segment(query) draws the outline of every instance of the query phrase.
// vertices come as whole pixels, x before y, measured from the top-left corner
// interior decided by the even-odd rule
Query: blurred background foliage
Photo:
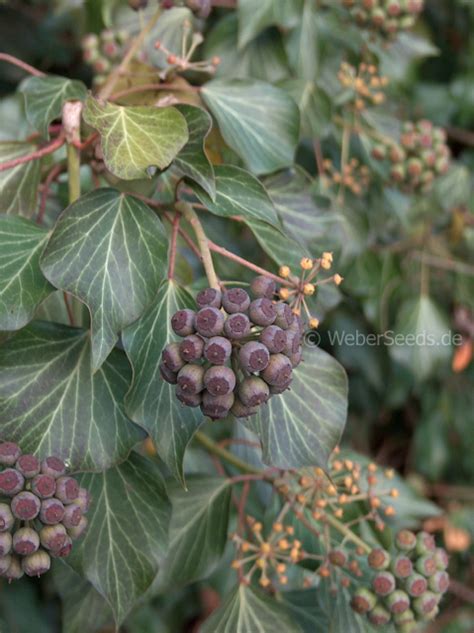
[[[387,48],[346,20],[335,2],[302,2],[295,12],[289,10],[280,24],[254,17],[240,30],[237,13],[216,9],[206,23],[202,57],[217,55],[222,59],[216,76],[261,79],[283,87],[298,102],[302,116],[301,142],[296,160],[302,171],[269,177],[264,181],[289,230],[303,237],[310,251],[333,250],[338,272],[346,278],[339,292],[324,292],[317,306],[323,319],[320,331],[323,347],[331,351],[347,369],[350,379],[350,413],[344,443],[401,473],[411,487],[437,503],[444,511],[427,526],[443,535],[453,559],[451,571],[461,586],[430,632],[467,633],[474,631],[474,614],[467,606],[474,590],[474,367],[472,356],[474,333],[474,178],[474,0],[427,0],[425,10],[414,31],[403,35]],[[454,159],[452,167],[426,195],[410,195],[393,188],[370,155],[371,139],[362,133],[351,137],[350,154],[374,170],[369,188],[361,197],[348,192],[343,202],[319,173],[314,150],[317,141],[322,156],[339,165],[343,132],[337,122],[341,87],[336,78],[342,60],[358,65],[363,47],[379,58],[381,73],[390,79],[385,105],[364,111],[365,120],[378,132],[389,135],[402,121],[426,118],[445,128]],[[81,79],[91,86],[92,72],[82,59],[81,37],[118,23],[136,25],[121,0],[54,0],[0,2],[0,37],[1,49],[47,72]],[[42,582],[0,586],[0,632],[57,631],[60,619],[56,585],[48,578]],[[131,617],[123,630],[143,633],[190,631],[202,612],[202,597],[196,584],[146,604]],[[24,74],[18,67],[0,65],[0,140],[26,139],[30,131],[24,117],[21,98],[13,93]],[[426,331],[446,331],[460,335],[461,344],[426,346],[355,345],[334,341],[334,332],[377,334],[387,332],[415,334]],[[209,235],[256,260],[254,238],[235,224],[214,217],[205,222]],[[216,597],[212,588],[227,580],[219,571],[214,574],[203,598],[210,612]],[[221,274],[231,279],[242,272],[227,261],[219,262]],[[58,209],[64,201],[64,182],[56,190]],[[262,251],[259,263],[272,265]]]

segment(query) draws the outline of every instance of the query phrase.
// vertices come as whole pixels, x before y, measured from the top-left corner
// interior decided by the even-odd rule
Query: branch
[[[42,157],[54,152],[62,146],[65,142],[65,137],[61,133],[58,137],[47,145],[33,152],[5,162],[0,164],[0,172],[16,167],[18,165],[42,158]]]
[[[32,66],[13,56],[6,53],[0,53],[0,60],[16,66],[22,69],[26,72],[34,76],[41,77],[47,76],[46,74]]]
[[[205,434],[198,430],[193,437],[211,453],[220,457],[240,470],[249,474],[259,475],[263,472],[259,469],[254,467],[220,446]]]

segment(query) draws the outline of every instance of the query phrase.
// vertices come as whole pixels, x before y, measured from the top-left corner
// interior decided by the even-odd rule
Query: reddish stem
[[[210,250],[220,254],[225,257],[234,261],[258,273],[270,278],[283,285],[293,285],[288,280],[273,274],[266,270],[239,256],[216,244],[210,240],[208,240]]]
[[[33,152],[5,162],[0,164],[0,172],[16,167],[18,165],[42,158],[42,157],[54,152],[62,146],[65,142],[65,137],[61,134],[54,140],[47,145]]]
[[[0,61],[4,61],[11,64],[21,68],[26,72],[30,74],[38,77],[42,77],[47,76],[43,72],[15,57],[6,53],[0,53]]]
[[[168,279],[171,280],[174,278],[175,267],[177,246],[177,237],[179,229],[180,215],[176,213],[172,221],[172,230],[170,248],[169,256]]]
[[[49,172],[45,180],[43,185],[43,189],[41,195],[40,204],[37,216],[37,223],[42,224],[46,207],[47,200],[49,193],[51,185],[56,179],[63,170],[63,165],[57,163]]]
[[[93,133],[86,139],[82,142],[78,141],[73,141],[72,144],[76,148],[82,151],[83,150],[85,149],[90,145],[96,140],[100,137],[98,133]]]
[[[188,235],[183,229],[179,228],[179,234],[184,240],[199,260],[201,259],[201,255],[197,247]],[[172,224],[173,220],[171,214],[164,212],[163,215],[166,220]]]

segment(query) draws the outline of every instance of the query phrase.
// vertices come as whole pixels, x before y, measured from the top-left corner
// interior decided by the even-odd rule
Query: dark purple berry
[[[0,532],[4,532],[9,531],[12,527],[14,523],[14,518],[9,504],[0,503]]]
[[[264,370],[267,366],[270,360],[270,355],[266,346],[256,341],[251,341],[242,346],[239,352],[239,360],[242,367],[247,371],[252,373]]]
[[[77,481],[71,477],[65,476],[57,479],[56,486],[56,491],[55,495],[62,503],[67,504],[71,503],[77,499],[79,492],[79,485]]]
[[[234,417],[239,418],[247,418],[258,413],[256,408],[249,407],[243,404],[240,398],[236,397],[233,405],[230,412]]]
[[[35,530],[25,527],[16,531],[13,536],[13,549],[15,553],[24,556],[34,553],[38,550],[40,543],[40,539],[38,534]]]
[[[276,291],[276,283],[271,278],[261,275],[254,278],[251,283],[250,288],[252,295],[257,298],[261,298],[264,297],[268,299],[272,299]]]
[[[292,366],[288,357],[282,354],[271,355],[270,360],[267,366],[262,372],[261,377],[270,385],[281,386],[286,384],[291,380],[292,374]]]
[[[198,293],[196,300],[197,306],[200,308],[209,307],[220,308],[222,295],[221,291],[213,288],[206,288]]]
[[[82,510],[77,504],[73,503],[68,505],[65,509],[64,516],[62,521],[63,525],[67,528],[72,528],[78,526],[82,517]]]
[[[300,316],[298,315],[293,314],[293,320],[288,328],[291,331],[299,333],[301,337],[304,330],[303,322]]]
[[[427,615],[436,608],[439,602],[439,596],[427,590],[424,594],[417,598],[413,602],[413,608],[415,612],[422,616]]]
[[[426,555],[419,558],[416,562],[416,570],[421,574],[427,577],[431,576],[435,574],[437,570],[436,561],[433,555]]]
[[[46,525],[54,525],[59,523],[62,521],[64,514],[64,507],[62,503],[57,498],[43,500],[41,504],[40,515],[40,521]]]
[[[425,531],[417,533],[416,553],[421,556],[429,554],[434,553],[436,549],[436,544],[433,536]]]
[[[184,366],[185,362],[182,358],[180,354],[180,344],[176,342],[168,344],[163,350],[162,355],[162,361],[166,368],[173,372],[177,372]]]
[[[182,390],[178,385],[176,389],[176,397],[183,405],[191,407],[196,407],[200,405],[202,400],[201,393],[193,394]]]
[[[171,325],[174,332],[178,335],[184,337],[193,334],[195,330],[194,324],[195,322],[195,312],[190,309],[183,309],[176,312],[173,316],[171,320]]]
[[[376,569],[380,571],[387,569],[390,564],[390,554],[385,550],[380,547],[376,547],[376,548],[372,550],[367,558],[369,565],[372,569]]]
[[[267,326],[273,324],[276,318],[276,310],[274,304],[266,297],[252,301],[249,307],[249,316],[251,321],[256,325]]]
[[[180,389],[180,392],[194,395],[202,391],[204,387],[203,376],[204,378],[205,368],[199,365],[191,364],[187,364],[182,368],[178,374],[177,383]]]
[[[291,377],[288,381],[280,385],[271,385],[269,386],[270,394],[274,395],[278,395],[283,393],[284,392],[290,387],[292,381]]]
[[[10,553],[12,548],[12,536],[10,532],[2,532],[0,535],[0,557],[4,557]]]
[[[413,571],[413,566],[411,560],[406,556],[397,556],[392,562],[391,565],[391,570],[395,577],[401,579],[407,578],[412,575]]]
[[[220,336],[214,336],[207,341],[204,348],[204,357],[210,362],[215,365],[224,365],[230,357],[232,350],[232,346],[229,340]]]
[[[198,333],[205,337],[211,337],[220,335],[223,331],[224,323],[224,315],[219,309],[211,307],[207,307],[200,310],[197,314],[195,323]]]
[[[66,538],[64,543],[62,547],[57,550],[51,550],[51,555],[56,558],[64,558],[68,556],[69,556],[73,546],[71,537],[68,535]]]
[[[247,310],[250,304],[250,298],[247,292],[240,288],[231,288],[231,289],[224,291],[222,298],[222,307],[230,314],[244,312]]]
[[[60,459],[54,456],[50,456],[43,460],[41,467],[41,473],[57,478],[65,474],[66,470],[66,466],[64,462]]]
[[[170,384],[174,384],[173,385],[177,383],[177,373],[172,371],[162,362],[161,362],[159,366],[159,369],[160,375],[163,379],[164,380]]]
[[[416,535],[412,532],[405,529],[398,532],[395,538],[395,543],[398,548],[403,551],[406,552],[413,550],[417,542]]]
[[[23,489],[24,483],[24,478],[16,469],[9,468],[0,473],[0,494],[10,496],[14,495]]]
[[[234,401],[234,394],[230,393],[225,395],[215,396],[204,390],[201,408],[203,414],[213,419],[223,419],[228,415]]]
[[[53,496],[56,490],[56,479],[49,475],[39,474],[34,477],[31,483],[31,488],[35,495],[36,495],[40,498],[49,498]]]
[[[277,314],[274,324],[284,330],[288,329],[294,321],[294,315],[289,305],[283,302],[275,304],[276,316]]]
[[[260,378],[256,377],[251,377],[249,378],[245,378],[241,383],[239,387],[239,397],[244,406],[252,408],[264,403],[268,400],[270,394],[268,384]]]
[[[180,343],[179,350],[181,358],[188,362],[192,362],[201,359],[203,353],[204,347],[204,340],[200,336],[196,335],[191,335],[184,338],[184,340]]]
[[[387,605],[392,613],[397,614],[403,613],[409,609],[410,605],[410,600],[408,595],[404,591],[400,590],[396,590],[388,596],[387,601]]]
[[[20,560],[17,556],[8,556],[7,559],[10,559],[10,564],[6,571],[2,573],[2,566],[0,563],[0,575],[3,575],[9,582],[20,579],[24,573],[21,565]]]
[[[15,468],[26,478],[31,478],[36,476],[40,471],[41,465],[39,461],[34,455],[28,454],[24,454],[18,458]]]
[[[79,490],[78,496],[74,502],[74,503],[80,507],[83,513],[87,513],[89,509],[90,503],[90,494],[86,489],[81,487]]]
[[[21,563],[24,573],[31,577],[36,576],[38,577],[45,573],[49,570],[51,565],[51,561],[50,557],[46,552],[42,550],[38,550],[38,551],[24,558]]]
[[[363,587],[359,587],[356,591],[351,601],[351,608],[357,613],[362,615],[367,613],[373,609],[377,603],[377,599],[375,595],[369,590]]]
[[[19,493],[13,497],[11,504],[11,509],[14,516],[19,519],[26,521],[34,519],[39,514],[41,503],[37,496],[30,492],[25,491]]]
[[[285,333],[287,334],[285,348],[284,346],[283,353],[289,357],[290,357],[296,354],[300,351],[301,341],[301,333],[289,330]]]
[[[236,376],[231,368],[220,366],[213,366],[207,370],[204,376],[204,384],[208,392],[213,396],[226,395],[234,390],[236,382]]]
[[[396,582],[394,576],[388,572],[384,571],[377,574],[373,580],[372,585],[375,592],[379,595],[383,597],[389,595],[394,591],[396,586]]]
[[[4,442],[0,444],[0,464],[8,466],[13,466],[21,455],[21,451],[18,445],[12,442]]]
[[[240,313],[234,313],[229,316],[226,320],[224,326],[224,332],[227,337],[231,339],[240,339],[245,337],[249,335],[251,328],[250,321],[246,314]]]
[[[377,627],[387,625],[391,620],[391,615],[389,611],[381,604],[377,604],[369,614],[368,612],[368,618],[371,624]]]
[[[286,345],[287,337],[285,331],[279,327],[275,325],[270,325],[263,329],[260,335],[259,341],[267,347],[270,353],[275,354],[282,352]]]
[[[57,550],[61,549],[64,545],[66,541],[67,537],[67,533],[64,525],[60,523],[56,525],[49,525],[42,528],[40,532],[40,539],[42,547],[49,550]]]
[[[410,576],[406,581],[405,586],[407,591],[410,596],[414,597],[418,597],[424,593],[427,589],[428,585],[427,581],[425,577],[419,574],[415,573]]]
[[[434,575],[430,577],[428,583],[429,587],[432,591],[436,593],[441,594],[445,593],[449,589],[450,580],[449,575],[444,571],[437,571]]]
[[[67,532],[68,532],[69,536],[74,540],[78,539],[82,536],[86,529],[88,525],[88,522],[85,516],[82,516],[81,520],[78,526],[76,527],[68,528]]]
[[[302,359],[303,351],[302,346],[300,346],[297,352],[288,356],[290,360],[292,367],[295,368],[301,363]]]
[[[347,554],[343,549],[339,548],[333,548],[328,554],[328,558],[331,564],[335,566],[341,567],[345,565],[347,561]]]

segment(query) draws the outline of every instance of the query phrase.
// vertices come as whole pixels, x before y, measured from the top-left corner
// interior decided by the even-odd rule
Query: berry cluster
[[[368,558],[369,567],[374,571],[371,588],[361,587],[355,591],[351,604],[354,611],[367,617],[372,625],[384,627],[391,622],[403,633],[410,633],[417,630],[420,623],[434,619],[439,611],[438,606],[443,594],[447,591],[449,584],[449,577],[446,571],[448,564],[448,557],[445,549],[437,548],[433,537],[426,532],[421,532],[416,535],[408,530],[402,530],[396,536],[393,554],[381,548],[373,549]]]
[[[334,166],[331,160],[325,159],[323,163],[324,170],[324,174],[331,182],[335,186],[344,189],[348,189],[356,196],[362,196],[367,190],[370,184],[370,169],[365,165],[361,165],[357,159],[353,158],[342,168],[342,171],[338,171]]]
[[[94,83],[101,84],[105,81],[108,73],[117,65],[124,55],[129,44],[130,36],[126,30],[113,31],[110,28],[102,31],[99,36],[93,33],[87,34],[82,41],[83,58],[86,63],[91,66],[96,74],[94,78]]]
[[[347,96],[355,109],[360,112],[366,108],[372,106],[381,105],[385,100],[385,95],[383,90],[388,84],[388,78],[384,76],[380,76],[376,66],[372,64],[361,63],[357,69],[347,62],[342,62],[338,74],[338,79],[341,85],[345,90],[350,91]]]
[[[48,571],[51,563],[51,557],[67,557],[72,549],[72,541],[80,537],[88,525],[84,514],[89,508],[89,495],[86,489],[80,487],[75,479],[66,475],[66,467],[63,461],[53,456],[45,458],[41,463],[33,454],[22,454],[20,448],[13,442],[0,443],[0,576],[6,577],[10,581],[21,578],[25,572],[29,576],[39,576]]]
[[[292,370],[300,363],[302,354],[302,322],[286,302],[274,300],[277,290],[275,281],[265,276],[258,276],[252,282],[250,288],[253,300],[243,288],[232,288],[222,291],[207,287],[196,296],[197,310],[181,309],[172,316],[171,325],[174,332],[184,340],[168,344],[162,352],[161,375],[168,382],[176,385],[176,396],[184,405],[194,407],[200,406],[203,414],[213,419],[223,419],[230,413],[236,417],[247,417],[255,414],[259,406],[267,401],[271,395],[280,394],[288,388],[292,380]]]
[[[343,5],[349,10],[353,18],[359,26],[369,29],[383,38],[387,40],[393,39],[401,31],[408,30],[414,26],[417,18],[422,11],[424,6],[424,0],[342,0]]]
[[[392,181],[405,191],[424,191],[429,190],[435,178],[448,170],[450,162],[450,150],[446,143],[446,135],[444,130],[434,126],[429,120],[422,120],[417,123],[408,122],[404,123],[399,143],[388,140],[375,146],[372,151],[373,157],[378,160],[389,159],[392,164],[390,172]]]

